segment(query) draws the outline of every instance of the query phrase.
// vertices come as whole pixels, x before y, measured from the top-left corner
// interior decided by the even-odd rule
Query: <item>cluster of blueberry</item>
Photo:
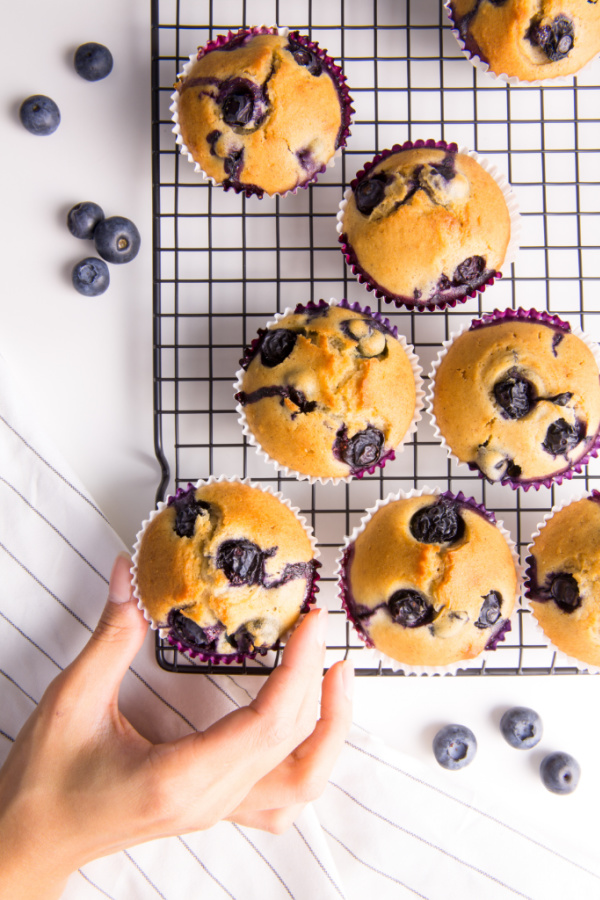
[[[471,763],[475,756],[477,748],[477,742],[474,734],[468,727],[457,724],[451,724],[440,729],[433,739],[433,752],[438,763],[443,767],[450,770],[458,770]],[[542,737],[543,729],[541,718],[538,713],[528,707],[514,707],[504,713],[500,722],[501,733],[511,747],[527,750],[537,745]],[[545,787],[550,791],[557,794],[568,794],[573,792],[578,784],[580,776],[580,766],[570,754],[558,750],[545,756],[540,765],[540,776]]]
[[[139,232],[132,220],[119,216],[105,217],[102,209],[96,202],[84,201],[77,204],[69,210],[67,217],[67,225],[74,238],[93,240],[96,250],[102,259],[87,257],[75,264],[72,273],[72,282],[76,290],[85,296],[91,297],[100,295],[107,289],[110,279],[107,263],[120,264],[129,262],[138,254],[141,241]]]
[[[110,277],[107,263],[127,263],[137,255],[141,241],[138,229],[131,220],[118,216],[106,218],[100,206],[94,202],[86,201],[75,205],[68,213],[67,224],[72,235],[80,239],[93,239],[96,250],[102,259],[87,257],[76,263],[72,271],[72,282],[76,290],[85,296],[91,297],[101,295],[109,287]],[[22,124],[33,135],[44,136],[54,133],[60,124],[61,118],[59,107],[51,98],[44,95],[32,95],[22,102],[19,113]],[[109,75],[113,67],[113,57],[107,47],[94,41],[79,45],[74,56],[74,68],[78,75],[90,82],[101,80]]]

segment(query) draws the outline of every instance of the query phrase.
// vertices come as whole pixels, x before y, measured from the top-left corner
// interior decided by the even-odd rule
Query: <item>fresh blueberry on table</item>
[[[568,794],[573,792],[579,783],[580,775],[580,767],[578,763],[570,754],[563,752],[555,752],[545,756],[540,765],[540,773],[543,784],[550,791],[557,794]]]
[[[104,219],[104,212],[98,204],[90,201],[84,201],[77,204],[70,209],[67,215],[67,225],[71,234],[75,237],[81,239],[92,239],[95,228],[98,223]]]
[[[520,706],[511,708],[504,713],[500,722],[500,729],[503,736],[510,746],[519,749],[529,749],[537,745],[541,738],[543,733],[542,721],[539,714],[532,709]]]
[[[100,80],[106,77],[112,71],[113,65],[113,59],[112,55],[106,46],[95,42],[88,42],[78,47],[74,56],[74,66],[77,73],[86,80],[91,82]]]
[[[44,95],[32,95],[23,101],[19,111],[20,119],[23,125],[30,133],[40,136],[47,136],[56,131],[61,120],[60,112],[58,106],[51,98]]]
[[[73,285],[78,292],[87,297],[95,297],[105,292],[109,285],[110,279],[108,267],[104,261],[93,257],[89,257],[82,260],[75,265],[72,271],[72,281]]]
[[[129,219],[119,216],[113,216],[104,219],[98,223],[94,231],[94,240],[97,251],[102,258],[108,262],[117,264],[126,263],[132,260],[138,253],[141,241],[138,229]]]
[[[450,770],[458,770],[471,763],[476,753],[477,745],[475,735],[468,727],[457,724],[450,724],[439,730],[433,741],[433,752],[438,763],[443,767]]]

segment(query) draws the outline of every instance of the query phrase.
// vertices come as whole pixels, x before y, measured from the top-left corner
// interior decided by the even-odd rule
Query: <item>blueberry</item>
[[[540,773],[543,784],[550,791],[557,794],[568,794],[573,792],[579,783],[580,775],[580,767],[578,763],[570,754],[563,752],[555,752],[545,756],[540,765]]]
[[[542,49],[551,62],[558,61],[566,57],[574,46],[574,31],[572,21],[565,16],[559,15],[549,24],[543,25],[538,21],[533,23],[527,33],[528,40]]]
[[[176,515],[175,516],[174,529],[179,537],[191,537],[195,534],[196,520],[199,515],[205,515],[210,508],[209,504],[196,498],[194,489],[191,489],[173,501],[171,505],[175,508]]]
[[[264,558],[275,553],[275,548],[269,551],[263,551],[254,543],[246,539],[230,539],[222,543],[218,549],[216,563],[217,568],[222,569],[230,583],[235,586],[261,584],[264,579]]]
[[[193,649],[200,650],[206,650],[211,649],[211,645],[214,640],[214,636],[209,633],[195,622],[186,616],[179,610],[173,610],[169,616],[169,623],[173,636],[178,639],[185,645]]]
[[[98,223],[94,231],[94,240],[97,251],[103,259],[111,263],[126,263],[134,259],[139,250],[141,241],[138,229],[129,219],[118,216],[114,216],[104,219]]]
[[[33,95],[22,102],[19,112],[20,119],[24,127],[32,134],[42,136],[49,135],[56,131],[61,120],[60,112],[56,103],[49,97],[42,95]]]
[[[431,623],[434,617],[434,609],[427,599],[416,591],[408,589],[400,589],[395,592],[388,601],[388,606],[393,622],[408,628],[413,628]]]
[[[439,730],[433,741],[433,750],[436,760],[442,767],[452,770],[458,770],[471,763],[476,753],[477,745],[475,736],[471,730],[465,726],[454,724],[450,724]]]
[[[254,96],[252,91],[244,86],[240,86],[225,97],[222,102],[222,111],[223,121],[230,126],[246,126],[253,120],[254,114]]]
[[[535,401],[535,391],[532,383],[512,369],[511,369],[505,378],[495,384],[493,390],[495,400],[509,419],[519,419],[528,414]]]
[[[542,443],[543,448],[553,456],[564,455],[577,445],[580,439],[579,431],[577,427],[568,423],[562,417],[548,427],[545,439]]]
[[[295,345],[297,338],[296,333],[284,328],[280,328],[267,331],[264,335],[261,344],[260,350],[262,363],[265,367],[272,368],[278,365],[289,357]]]
[[[252,652],[255,648],[254,637],[249,631],[246,625],[242,625],[237,629],[235,633],[231,635],[227,635],[227,641],[233,646],[237,652],[245,654]]]
[[[478,619],[474,623],[475,627],[482,629],[489,628],[497,622],[501,615],[502,595],[496,591],[490,591],[484,598],[484,602],[481,607]]]
[[[77,204],[70,209],[67,216],[67,225],[72,235],[77,238],[82,239],[92,239],[94,230],[96,226],[104,217],[104,212],[98,204],[90,201],[85,201]]]
[[[286,49],[290,52],[298,64],[308,69],[311,74],[318,77],[322,72],[322,64],[317,54],[308,48],[297,42],[290,40]]]
[[[550,595],[557,605],[563,612],[570,613],[581,606],[582,601],[579,592],[579,587],[577,581],[572,574],[562,573],[553,577],[550,587]]]
[[[345,463],[355,472],[373,466],[379,461],[384,445],[384,435],[372,425],[361,431],[356,433],[352,438],[348,439],[346,425],[338,431],[333,447],[334,455]]]
[[[82,260],[75,265],[72,271],[72,283],[76,290],[83,295],[89,297],[97,296],[103,293],[109,287],[110,277],[108,267],[103,260],[93,257],[89,257]]]
[[[89,42],[79,46],[74,55],[74,66],[77,74],[86,80],[92,82],[100,80],[106,77],[112,71],[113,65],[113,58],[108,48],[101,44],[93,42]]]
[[[479,286],[483,274],[485,270],[486,262],[484,258],[480,256],[473,256],[466,259],[457,266],[453,275],[453,285],[460,286],[474,287]]]
[[[380,175],[361,181],[356,187],[354,192],[356,205],[358,209],[363,215],[368,216],[384,198],[385,191],[386,175]]]
[[[229,178],[238,179],[243,167],[243,158],[244,154],[243,147],[239,149],[232,149],[227,157],[224,157],[223,164],[225,172]]]
[[[461,539],[464,534],[464,521],[457,511],[456,505],[444,497],[438,502],[429,506],[423,507],[413,514],[409,524],[410,531],[415,539],[423,543],[450,543]]]
[[[503,736],[510,746],[519,749],[529,749],[537,745],[543,735],[543,728],[541,719],[537,712],[527,707],[515,707],[506,711],[503,715],[500,722],[500,729]]]

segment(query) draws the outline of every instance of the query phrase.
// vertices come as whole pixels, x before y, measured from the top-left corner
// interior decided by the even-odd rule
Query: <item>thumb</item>
[[[123,678],[133,659],[143,644],[148,626],[133,597],[130,572],[131,561],[128,555],[120,554],[114,562],[109,583],[108,598],[100,619],[90,639],[73,664],[73,668],[85,670],[85,676],[89,683],[109,692],[117,691]]]

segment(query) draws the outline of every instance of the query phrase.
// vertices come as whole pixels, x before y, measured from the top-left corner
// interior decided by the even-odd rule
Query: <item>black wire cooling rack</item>
[[[424,415],[414,438],[396,460],[377,473],[349,485],[323,486],[278,476],[245,441],[238,424],[232,387],[242,348],[274,313],[311,299],[346,298],[382,311],[414,347],[426,376],[443,340],[477,315],[504,307],[545,309],[600,338],[600,62],[575,79],[544,87],[509,87],[475,70],[462,54],[452,34],[440,0],[224,0],[152,0],[152,111],[154,250],[154,395],[156,452],[164,474],[156,497],[161,500],[178,486],[213,474],[244,477],[271,484],[293,502],[315,530],[321,552],[320,602],[331,611],[326,666],[349,654],[359,675],[392,675],[393,671],[366,661],[369,657],[338,605],[334,573],[338,549],[369,506],[395,490],[434,486],[471,496],[498,514],[524,557],[530,538],[553,504],[600,484],[600,463],[593,459],[584,473],[550,490],[525,492],[487,483],[449,462]],[[472,148],[492,160],[511,182],[519,202],[523,224],[521,248],[510,273],[478,297],[445,312],[407,313],[376,300],[348,272],[337,241],[336,214],[345,186],[372,155],[398,142],[432,138]],[[287,26],[308,34],[344,67],[356,111],[347,149],[315,185],[283,198],[247,198],[203,182],[176,146],[169,109],[175,78],[194,49],[222,32],[259,24]],[[560,665],[536,633],[527,610],[520,609],[511,632],[493,656],[493,665],[461,669],[466,675],[578,673],[578,669]],[[279,661],[275,653],[246,665],[218,667],[194,663],[157,636],[157,662],[172,671],[263,674]]]

